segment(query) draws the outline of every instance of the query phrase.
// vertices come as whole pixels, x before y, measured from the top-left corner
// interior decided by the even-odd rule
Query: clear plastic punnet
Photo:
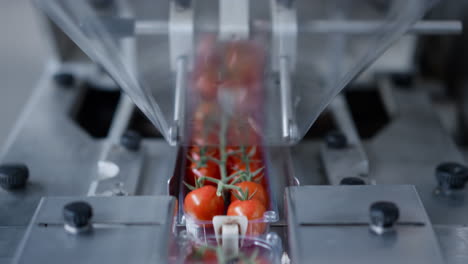
[[[239,236],[240,245],[237,254],[226,254],[222,249],[225,242],[216,238],[215,236],[211,236],[207,237],[207,240],[201,243],[199,240],[195,239],[189,234],[182,231],[179,235],[178,239],[179,249],[177,260],[175,263],[184,264],[206,263],[211,264],[244,263],[267,264],[280,264],[283,250],[281,238],[275,233],[271,232],[262,236]]]
[[[348,83],[411,27],[436,0],[259,0],[166,0],[117,0],[110,6],[96,3],[112,1],[35,0],[57,25],[92,59],[103,66],[142,111],[161,132],[169,143],[175,145],[218,145],[223,142],[228,145],[292,145],[302,138],[324,108]]]
[[[195,199],[200,205],[210,206],[211,202],[200,200],[208,194],[196,194],[190,189],[197,189],[197,184],[210,187],[214,190],[219,189],[222,202],[220,211],[212,216],[220,216],[230,215],[231,204],[235,208],[235,200],[232,193],[237,191],[236,186],[240,187],[253,199],[262,200],[261,205],[256,204],[250,205],[238,205],[242,208],[250,207],[262,212],[246,222],[245,234],[251,236],[260,236],[269,232],[270,225],[279,220],[279,213],[276,198],[273,194],[272,182],[268,165],[270,156],[266,149],[255,147],[244,148],[247,160],[242,158],[239,148],[230,146],[224,154],[222,148],[215,147],[182,147],[180,155],[181,161],[179,168],[180,172],[179,201],[179,223],[185,224],[187,232],[195,239],[199,241],[206,241],[208,237],[214,236],[216,232],[214,222],[211,216],[207,219],[196,218],[204,215],[189,201]],[[223,165],[210,160],[211,156],[217,159],[224,155],[227,157],[227,162]],[[208,159],[202,166],[198,166],[204,159]],[[224,169],[227,176],[222,176]]]

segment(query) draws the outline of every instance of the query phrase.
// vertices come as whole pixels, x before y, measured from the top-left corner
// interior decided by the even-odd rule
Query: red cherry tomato
[[[255,199],[261,202],[264,207],[268,209],[268,196],[267,192],[264,187],[260,184],[253,182],[247,181],[239,183],[234,185],[241,188],[243,192],[247,192],[248,197],[252,197],[249,199]],[[234,195],[234,193],[242,197],[241,193],[238,192],[240,191],[235,190],[231,190],[231,204],[239,199]]]
[[[217,147],[207,147],[209,146],[203,147],[197,146],[193,146],[189,148],[188,153],[189,157],[193,160],[195,161],[199,161],[200,160],[202,155],[203,155],[219,159],[219,151]]]
[[[245,216],[249,220],[260,220],[263,216],[266,210],[266,209],[261,202],[255,199],[241,201],[240,200],[232,202],[228,207],[227,216]],[[258,235],[264,232],[266,227],[265,223],[259,222],[249,222],[247,230],[247,235]]]
[[[195,186],[195,180],[197,180],[203,176],[220,179],[220,174],[219,167],[217,163],[207,159],[210,157],[219,159],[219,153],[217,148],[213,147],[204,147],[192,146],[188,151],[188,155],[190,158],[188,162],[185,179],[184,179],[189,185]],[[201,184],[207,185],[211,185],[216,186],[217,184],[209,181],[205,181]],[[205,163],[200,163],[203,157]]]
[[[216,195],[216,187],[209,185],[190,191],[186,196],[184,200],[184,212],[190,216],[195,218],[199,220],[212,220],[213,217],[217,215],[222,215],[224,212],[224,201],[222,197]]]
[[[246,42],[232,42],[226,45],[224,58],[226,69],[230,78],[238,80],[245,84],[256,82],[261,78],[263,60],[260,51],[252,43]]]
[[[192,125],[193,137],[192,139],[194,144],[202,146],[209,145],[216,145],[219,141],[219,107],[215,103],[209,102],[203,102],[196,107],[195,110],[191,125]]]
[[[219,84],[217,71],[213,69],[207,69],[196,75],[195,80],[195,88],[196,92],[202,96],[205,99],[211,100],[216,98]]]
[[[265,184],[266,183],[264,175],[265,175],[265,167],[263,160],[255,160],[251,159],[249,163],[249,170],[251,174],[255,173],[259,170],[261,171],[250,180],[257,183]],[[241,157],[236,157],[234,156],[229,158],[228,163],[228,174],[231,175],[239,171],[248,171],[246,163],[242,161]],[[234,178],[231,182],[236,180],[239,177],[234,177]]]
[[[196,180],[203,176],[210,177],[215,179],[219,179],[221,178],[218,164],[212,161],[207,161],[205,165],[201,167],[198,166],[197,162],[191,162],[190,169],[189,167],[188,171],[187,183],[194,185]],[[202,182],[202,184],[207,185],[211,185],[216,186],[217,184],[213,182],[206,180]]]
[[[205,65],[215,63],[219,63],[219,55],[216,35],[212,34],[206,35],[201,37],[200,41],[198,42],[197,53],[197,63],[202,66]]]

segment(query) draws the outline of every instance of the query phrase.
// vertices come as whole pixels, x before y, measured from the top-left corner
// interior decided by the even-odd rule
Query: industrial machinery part
[[[464,150],[455,144],[444,126],[453,127],[450,107],[442,107],[431,96],[444,90],[440,83],[420,79],[412,59],[418,36],[461,33],[460,21],[419,20],[434,1],[428,0],[405,1],[343,0],[203,0],[139,1],[117,0],[35,0],[49,17],[45,24],[56,53],[45,69],[30,100],[0,153],[0,263],[183,263],[192,257],[220,257],[271,263],[435,263],[462,264],[468,263],[468,213],[467,172]],[[192,160],[199,170],[207,160],[219,165],[231,158],[241,157],[239,164],[258,154],[261,160],[256,176],[250,169],[233,169],[230,180],[211,182],[211,191],[226,196],[219,207],[224,211],[205,221],[188,221],[184,205],[191,186],[186,182]],[[230,210],[222,206],[244,201],[222,188],[236,184],[248,176],[266,191],[265,209],[260,218],[249,220],[247,215],[222,216]],[[217,117],[210,123],[220,135],[227,117],[237,121],[226,130],[237,132],[225,137],[205,137],[203,143],[215,150],[202,161],[188,155],[195,133],[200,103],[213,102],[207,112]],[[193,88],[201,64],[218,56],[221,63],[214,62],[215,93],[207,96]],[[260,67],[237,72],[228,69],[227,47],[244,48],[247,59],[243,66],[256,65]],[[223,83],[233,71],[253,83]],[[247,192],[247,202],[259,201],[258,190],[251,193]],[[247,146],[241,139],[251,135],[256,146]],[[245,86],[256,88],[258,92],[245,97]],[[360,75],[361,71],[382,54],[382,58]],[[385,48],[406,33],[404,37],[385,53]],[[353,79],[347,90],[339,92]]]

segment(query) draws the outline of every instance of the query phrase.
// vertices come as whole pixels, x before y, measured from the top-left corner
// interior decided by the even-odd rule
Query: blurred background
[[[36,16],[36,11],[29,0],[1,0],[0,5],[0,78],[1,82],[0,93],[0,146],[4,143],[7,136],[22,110],[43,70],[44,64],[48,56],[47,39],[41,36],[39,21]]]

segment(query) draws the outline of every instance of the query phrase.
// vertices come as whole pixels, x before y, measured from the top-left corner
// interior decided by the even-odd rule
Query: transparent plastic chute
[[[93,4],[93,0],[36,0],[37,4],[91,59],[102,65],[171,144],[191,145],[195,144],[208,145],[288,145],[296,143],[302,138],[322,111],[339,92],[423,16],[437,0],[304,0],[289,1],[271,0],[193,0],[188,8],[184,5],[191,1],[116,0],[111,8]]]

